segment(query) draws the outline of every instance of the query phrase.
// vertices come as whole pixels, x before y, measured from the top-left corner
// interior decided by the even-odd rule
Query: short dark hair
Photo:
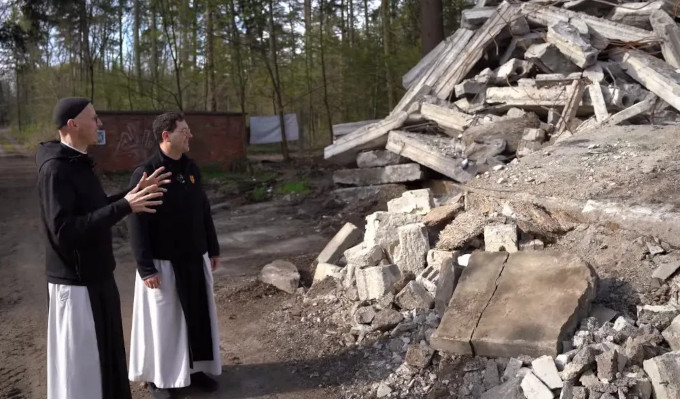
[[[152,130],[155,138],[160,142],[162,141],[162,132],[167,131],[171,132],[175,130],[177,126],[177,122],[185,120],[184,114],[179,112],[167,112],[156,117],[152,125]]]

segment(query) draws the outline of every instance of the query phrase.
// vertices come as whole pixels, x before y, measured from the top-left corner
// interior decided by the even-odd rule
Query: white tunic
[[[91,304],[87,287],[48,283],[49,305],[48,318],[47,359],[47,397],[51,399],[80,398],[102,398],[102,386],[99,353]]]
[[[204,372],[214,375],[221,375],[220,340],[216,308],[213,291],[213,276],[207,252],[204,256],[204,270],[210,317],[213,348],[213,361],[195,361],[190,369],[189,339],[186,322],[175,284],[175,276],[170,260],[154,260],[154,264],[161,279],[160,289],[150,289],[145,286],[143,280],[136,273],[130,350],[129,381],[152,382],[159,388],[179,388],[191,385],[190,374],[196,372]]]

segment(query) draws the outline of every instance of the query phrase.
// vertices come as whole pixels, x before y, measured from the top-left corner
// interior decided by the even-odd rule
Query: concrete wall
[[[103,124],[102,129],[106,131],[106,145],[92,145],[88,150],[89,154],[95,159],[97,170],[109,172],[120,171],[130,171],[145,160],[157,148],[158,144],[152,133],[152,123],[154,119],[160,112],[97,111]],[[187,154],[200,164],[219,164],[227,168],[234,162],[245,158],[245,141],[242,116],[238,113],[188,112],[184,115],[194,137],[190,143],[191,151]]]

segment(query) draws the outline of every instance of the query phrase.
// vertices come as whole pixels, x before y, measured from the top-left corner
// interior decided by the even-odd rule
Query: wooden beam
[[[400,131],[392,131],[389,135],[386,148],[391,151],[438,172],[458,182],[466,182],[474,178],[477,171],[476,166],[468,164],[467,168],[463,168],[462,160],[452,148],[451,142],[450,138],[439,137],[431,135],[419,134]]]
[[[530,22],[548,27],[555,24],[560,21],[569,23],[571,18],[578,18],[584,21],[589,28],[608,39],[626,42],[637,42],[654,41],[655,37],[654,33],[646,30],[633,27],[592,16],[586,14],[552,6],[538,4],[531,2],[526,2],[521,5],[522,12]]]
[[[623,52],[615,53],[611,55],[611,59],[618,62],[625,72],[652,92],[664,100],[677,110],[680,110],[680,73],[676,72],[676,69],[665,62],[644,52],[637,50],[630,50]]]
[[[583,94],[585,89],[585,85],[582,80],[574,80],[569,90],[568,101],[555,128],[555,132],[559,135],[569,128],[569,125],[574,117],[575,117],[582,100]]]
[[[662,53],[666,62],[670,65],[676,68],[680,68],[680,29],[673,19],[665,12],[661,10],[653,12],[650,17],[650,21],[654,31],[660,40]]]
[[[491,18],[488,19],[483,26],[479,28],[467,44],[464,50],[456,58],[455,62],[447,69],[445,74],[432,86],[434,94],[441,99],[447,99],[453,91],[456,84],[460,83],[482,57],[486,48],[492,43],[496,37],[509,23],[511,19],[516,17],[519,13],[519,7],[504,1],[496,10]]]

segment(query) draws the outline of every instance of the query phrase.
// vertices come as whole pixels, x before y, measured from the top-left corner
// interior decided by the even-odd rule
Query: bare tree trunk
[[[314,103],[312,86],[313,87],[311,75],[313,50],[312,47],[312,9],[311,0],[304,0],[304,4],[303,9],[304,13],[305,35],[305,72],[307,85],[308,107],[309,112],[308,125],[310,143],[313,142],[312,138],[316,137],[316,125],[314,122]]]
[[[236,23],[236,15],[235,0],[229,0],[231,28],[232,47],[235,51],[236,64],[238,81],[240,110],[242,114],[242,122],[243,154],[247,154],[247,147],[249,142],[246,127],[246,116],[245,112],[246,106],[246,80],[243,74],[243,59],[241,49],[241,36]]]
[[[273,0],[269,0],[269,26],[270,32],[269,39],[273,68],[273,75],[272,72],[272,68],[270,67],[270,73],[274,87],[281,131],[281,148],[284,161],[290,161],[290,157],[289,153],[285,127],[284,110],[281,90],[282,92],[279,70],[276,39],[276,28],[274,22],[274,9]]]
[[[119,31],[118,29],[119,39],[119,65],[121,70],[124,70],[123,49],[123,39],[124,41],[123,34],[123,25],[124,9],[126,4],[126,0],[119,0],[118,15],[118,20],[119,26],[118,24]]]
[[[381,0],[381,5],[383,28],[383,45],[385,65],[385,71],[386,87],[388,99],[388,109],[392,109],[394,105],[394,97],[393,76],[391,58],[392,51],[391,28],[391,15],[390,0]]]
[[[170,8],[165,1],[161,2],[165,5],[161,11],[161,17],[162,23],[166,37],[166,40],[170,43],[169,50],[173,66],[175,81],[177,93],[173,94],[177,105],[180,110],[184,110],[183,96],[183,92],[181,84],[181,66],[182,68],[180,50],[179,48],[178,50],[176,29],[174,23],[169,16],[170,12]]]
[[[443,16],[443,7],[442,0],[421,0],[421,33],[422,43],[421,52],[422,56],[426,55],[444,39]]]
[[[354,8],[354,4],[353,0],[348,0],[349,16],[349,39],[350,47],[354,47],[355,40],[354,36],[355,32],[354,33],[355,21]]]
[[[140,34],[141,24],[141,11],[140,0],[134,0],[133,9],[133,17],[134,21],[133,26],[133,45],[135,68],[135,73],[137,80],[137,85],[140,92],[142,91],[142,81],[141,58]],[[154,25],[155,21],[152,21],[152,26]]]
[[[325,23],[325,0],[320,0],[320,33],[319,31],[320,39],[320,47],[321,65],[322,75],[324,94],[324,103],[326,111],[330,142],[331,143],[333,142],[332,121],[332,117],[329,104],[328,97],[328,88],[326,70],[325,61],[324,30],[323,28]]]
[[[149,25],[151,33],[150,37],[151,43],[151,47],[150,72],[152,84],[151,87],[151,97],[155,103],[155,101],[157,90],[157,86],[159,82],[158,68],[159,64],[158,38],[157,19],[157,7],[156,2],[152,0],[151,9],[151,20]]]
[[[207,0],[205,6],[206,4],[206,62],[207,88],[206,92],[208,107],[207,107],[209,111],[216,111],[217,107],[215,79],[214,54],[214,11],[212,3],[212,0]]]
[[[368,37],[370,36],[369,23],[369,11],[368,0],[364,0],[364,19],[366,36]]]

